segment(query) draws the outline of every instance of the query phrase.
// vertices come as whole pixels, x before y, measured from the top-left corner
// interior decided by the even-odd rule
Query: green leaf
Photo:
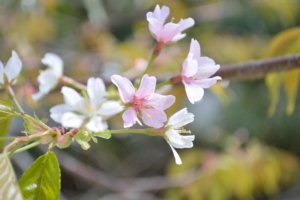
[[[20,179],[19,182],[24,198],[30,200],[55,200],[59,198],[60,186],[60,170],[58,161],[55,154],[50,151],[45,154],[39,157],[24,173]]]
[[[3,137],[7,136],[8,133],[10,128],[10,119],[2,119],[4,120],[0,120],[0,136]],[[3,147],[4,142],[3,140],[1,141],[0,139],[0,148]]]
[[[16,177],[13,169],[9,159],[8,159],[7,155],[3,154],[0,154],[0,172],[1,170],[0,177],[0,199],[7,200],[22,200],[22,194],[17,183]]]

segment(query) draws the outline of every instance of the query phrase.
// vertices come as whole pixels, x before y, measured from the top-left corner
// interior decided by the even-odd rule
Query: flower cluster
[[[175,96],[158,92],[157,79],[154,75],[144,74],[132,81],[128,78],[117,74],[112,76],[110,81],[115,86],[113,91],[107,92],[104,81],[100,78],[89,78],[87,82],[87,86],[81,84],[70,78],[63,75],[63,61],[58,55],[51,53],[47,53],[42,60],[43,64],[49,67],[42,71],[38,77],[39,91],[33,95],[33,100],[39,100],[48,93],[59,85],[67,84],[69,86],[63,86],[61,92],[64,98],[64,103],[50,108],[50,116],[56,122],[61,124],[63,128],[71,129],[70,131],[63,134],[71,133],[77,137],[77,142],[84,144],[86,149],[90,146],[86,143],[91,139],[102,134],[125,133],[136,132],[144,129],[133,129],[134,126],[148,126],[141,132],[151,135],[158,135],[163,137],[170,146],[175,158],[177,164],[183,163],[175,149],[191,148],[195,139],[195,135],[191,135],[189,131],[182,127],[194,121],[194,115],[184,108],[168,117],[166,110],[172,106],[176,100]],[[201,56],[199,42],[193,38],[190,44],[190,48],[186,58],[182,61],[180,73],[169,80],[168,84],[172,85],[178,83],[183,83],[188,100],[193,104],[200,101],[203,97],[204,93],[204,89],[209,88],[222,78],[218,76],[213,76],[220,67],[210,58]],[[182,19],[177,23],[166,21],[170,13],[170,9],[166,6],[160,7],[158,4],[152,12],[148,12],[146,16],[149,24],[149,29],[159,47],[159,51],[153,52],[151,59],[156,58],[160,52],[161,48],[171,42],[175,42],[182,39],[187,35],[182,32],[196,24],[192,18]],[[0,84],[7,82],[12,83],[21,69],[21,63],[16,53],[14,51],[5,68],[0,61]],[[124,129],[116,130],[110,129],[107,120],[118,114],[122,114],[123,124]],[[64,146],[65,137],[61,135],[57,146]],[[153,60],[150,60],[148,64],[145,68],[146,73]],[[171,81],[176,78],[177,82]],[[69,134],[67,138],[71,138]]]

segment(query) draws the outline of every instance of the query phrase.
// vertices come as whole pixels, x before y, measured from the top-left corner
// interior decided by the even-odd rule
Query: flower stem
[[[0,137],[0,141],[11,140],[13,140],[17,138],[18,137]]]
[[[62,76],[60,80],[63,84],[67,85],[75,89],[82,90],[86,90],[86,86],[69,77],[65,76]]]
[[[12,156],[18,153],[20,153],[27,150],[39,145],[40,143],[41,145],[40,141],[36,141],[34,142],[33,142],[16,150],[10,153],[10,156]]]
[[[158,133],[158,130],[154,129],[117,129],[113,130],[108,130],[111,132],[109,133],[116,134],[143,134],[153,136],[158,135],[155,133]]]
[[[7,89],[8,91],[10,96],[14,102],[16,106],[21,113],[25,113],[24,110],[18,101],[14,92],[11,86],[9,85],[8,84]]]
[[[153,63],[158,56],[159,56],[162,49],[165,45],[164,43],[160,42],[158,42],[155,47],[148,62],[147,66],[143,73],[143,74],[147,74],[150,68],[152,67]]]

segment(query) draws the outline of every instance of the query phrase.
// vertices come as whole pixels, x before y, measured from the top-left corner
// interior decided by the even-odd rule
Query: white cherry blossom
[[[13,84],[20,73],[22,68],[22,63],[17,53],[13,50],[11,56],[7,62],[5,66],[4,66],[2,62],[0,60],[0,84],[5,84],[6,81]]]
[[[63,127],[72,128],[81,128],[85,123],[87,130],[94,132],[100,132],[106,130],[108,126],[106,122],[107,118],[116,114],[122,111],[123,107],[117,101],[109,100],[105,100],[105,86],[101,78],[89,78],[87,85],[87,97],[84,97],[75,90],[71,88],[64,86],[61,91],[64,97],[65,103],[60,105],[54,106],[50,111],[52,119],[57,122],[62,124]]]
[[[175,159],[176,164],[180,165],[181,163],[182,165],[182,161],[179,155],[175,149],[175,148],[179,149],[188,148],[192,148],[195,137],[194,135],[181,135],[180,132],[185,131],[182,127],[194,121],[194,116],[193,114],[188,112],[186,108],[185,108],[181,110],[172,115],[169,119],[166,126],[167,130],[165,134],[166,136],[167,142],[168,142],[170,146]]]
[[[43,57],[41,61],[43,64],[48,66],[49,67],[45,70],[41,71],[38,77],[39,88],[39,92],[35,93],[32,97],[34,100],[38,100],[45,96],[47,94],[53,89],[56,87],[59,81],[63,74],[63,62],[61,58],[57,55],[53,53],[46,53],[44,57]]]

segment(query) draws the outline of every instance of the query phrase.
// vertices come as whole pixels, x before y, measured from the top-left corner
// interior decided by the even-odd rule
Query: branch
[[[293,69],[300,68],[300,54],[296,54],[292,55],[276,57],[275,57],[268,59],[246,62],[247,63],[235,64],[225,65],[215,74],[219,76],[220,76],[224,79],[229,80],[250,80],[260,78],[270,73],[275,72],[285,71]]]
[[[55,151],[60,161],[60,166],[64,169],[69,173],[77,177],[82,179],[96,187],[101,189],[106,188],[112,191],[119,192],[140,192],[160,190],[168,188],[178,187],[186,185],[192,182],[199,177],[199,170],[193,170],[186,173],[179,177],[174,178],[170,178],[163,176],[148,177],[142,178],[137,178],[117,179],[102,172],[70,156],[62,151]]]

